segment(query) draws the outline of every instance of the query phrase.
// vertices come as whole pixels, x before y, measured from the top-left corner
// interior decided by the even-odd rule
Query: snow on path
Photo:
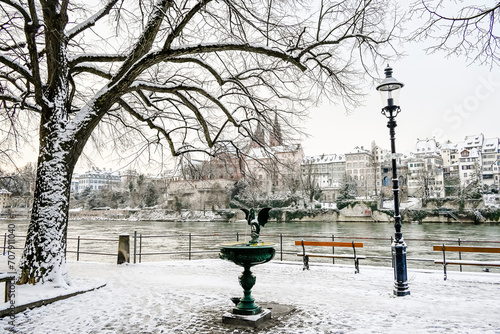
[[[260,330],[222,325],[221,318],[223,313],[231,309],[230,297],[243,294],[237,279],[243,268],[223,260],[194,260],[121,265],[101,263],[68,262],[68,270],[77,284],[99,284],[105,281],[108,285],[101,289],[18,314],[16,320],[16,333],[30,334],[73,333],[294,333],[388,333],[397,331],[403,333],[500,333],[500,275],[492,273],[469,273],[449,272],[449,279],[444,282],[442,271],[427,271],[408,270],[411,296],[397,297],[392,295],[393,273],[391,268],[360,266],[361,274],[354,274],[353,266],[312,265],[310,271],[303,271],[302,266],[275,262],[257,266],[251,269],[258,279],[252,293],[257,303],[272,302],[297,306],[297,311],[277,321],[275,326]],[[0,332],[7,328],[8,318],[0,319]]]

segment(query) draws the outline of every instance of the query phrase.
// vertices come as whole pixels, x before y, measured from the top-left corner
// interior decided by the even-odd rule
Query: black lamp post
[[[401,296],[409,295],[410,292],[407,280],[406,251],[407,246],[404,241],[401,230],[401,219],[399,205],[399,184],[397,172],[396,152],[395,143],[395,127],[397,126],[395,118],[401,110],[399,106],[399,91],[405,85],[392,77],[392,68],[388,66],[385,70],[386,78],[376,88],[381,94],[384,106],[381,113],[389,119],[387,126],[390,130],[391,149],[392,161],[392,176],[394,204],[394,215],[395,237],[392,246],[392,257],[394,269],[394,295]]]

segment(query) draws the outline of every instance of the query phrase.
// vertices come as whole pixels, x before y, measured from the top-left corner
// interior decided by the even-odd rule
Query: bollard
[[[130,262],[130,251],[129,238],[130,240],[129,234],[123,234],[119,236],[118,253],[118,255],[117,264],[128,263]]]

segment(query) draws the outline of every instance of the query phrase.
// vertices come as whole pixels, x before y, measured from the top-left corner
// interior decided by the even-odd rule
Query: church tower
[[[257,124],[257,128],[254,133],[254,139],[251,144],[251,147],[254,148],[260,147],[260,146],[265,144],[265,133],[263,128],[260,122]]]
[[[275,112],[275,118],[273,126],[273,131],[270,135],[270,145],[271,147],[278,146],[282,146],[283,144],[283,140],[281,128],[279,123],[278,120],[277,114]]]

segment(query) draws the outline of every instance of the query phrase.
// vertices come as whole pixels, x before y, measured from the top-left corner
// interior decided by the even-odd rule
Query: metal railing
[[[148,261],[162,261],[170,259],[218,258],[207,254],[219,254],[219,243],[233,241],[248,237],[239,233],[227,233],[197,234],[193,233],[158,235],[143,235],[135,231],[131,237],[130,261],[134,263],[142,263],[145,257]],[[380,265],[387,261],[387,265],[391,265],[392,258],[390,246],[392,242],[392,237],[387,238],[327,235],[293,235],[281,234],[261,234],[262,238],[269,242],[277,243],[275,261],[299,261],[297,254],[300,250],[294,244],[294,240],[309,239],[334,241],[341,239],[352,241],[363,241],[365,245],[362,251],[371,265]],[[76,261],[80,261],[82,255],[112,257],[116,259],[118,246],[118,238],[87,238],[79,236],[68,238],[66,254],[75,254]],[[431,263],[434,267],[434,259],[440,258],[441,254],[436,254],[432,250],[432,243],[447,244],[499,244],[500,241],[482,240],[446,239],[430,239],[408,238],[407,243],[411,245],[408,250],[415,256],[408,256],[406,260],[410,262]],[[3,253],[5,256],[7,249],[7,233],[5,233],[3,243]],[[335,264],[335,259],[318,261],[331,261]],[[22,250],[22,247],[15,247],[14,250]],[[332,252],[343,251],[332,248]],[[462,254],[458,252],[458,257],[462,260]],[[23,238],[21,235],[16,238]]]

